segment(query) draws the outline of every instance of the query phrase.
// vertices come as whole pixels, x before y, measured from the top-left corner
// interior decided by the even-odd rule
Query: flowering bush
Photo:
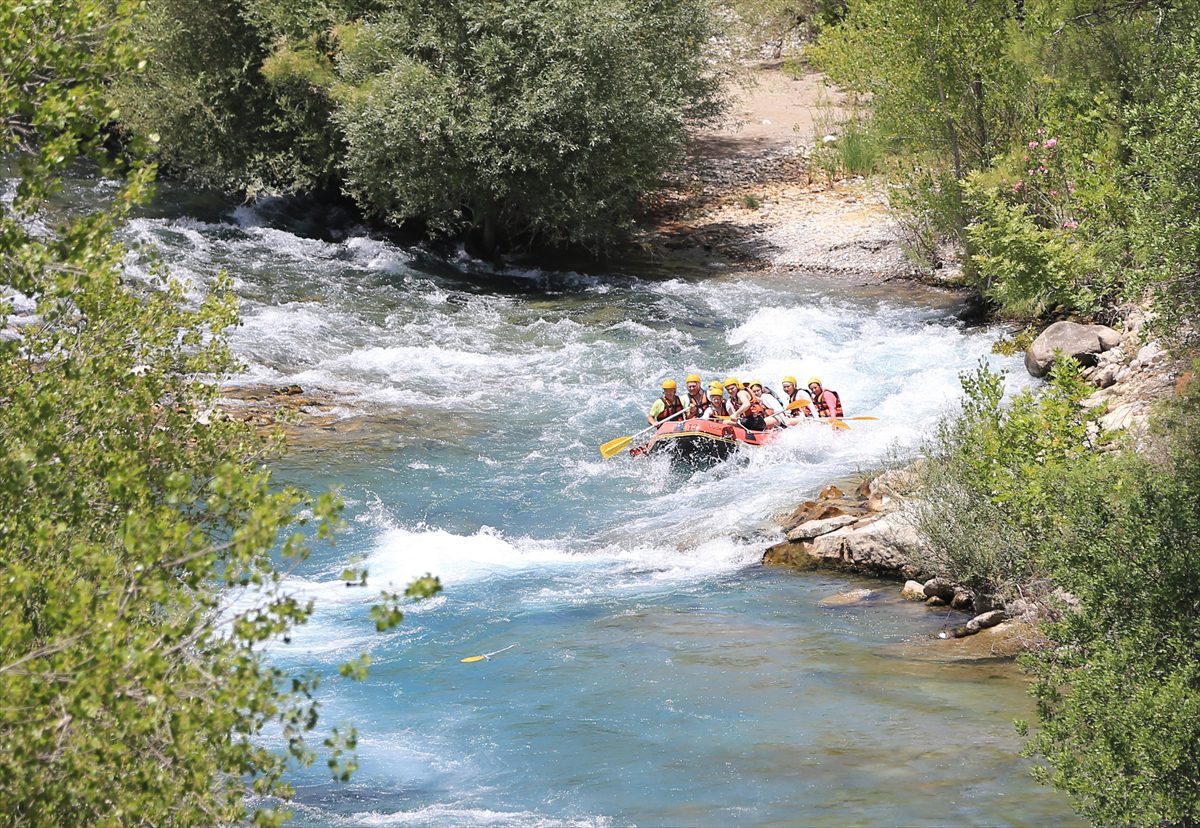
[[[1080,225],[1074,202],[1076,186],[1069,173],[1068,164],[1057,137],[1047,137],[1045,128],[1038,128],[1035,139],[1027,141],[1022,154],[1016,180],[1009,185],[1010,203],[1025,205],[1031,219],[1040,227],[1073,230]]]

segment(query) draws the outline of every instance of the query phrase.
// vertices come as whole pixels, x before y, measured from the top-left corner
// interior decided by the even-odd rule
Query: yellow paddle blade
[[[788,404],[785,410],[790,411],[795,411],[808,407],[810,403],[806,400],[797,400]]]
[[[480,655],[462,658],[461,661],[463,663],[469,663],[484,660],[488,656]]]
[[[843,430],[850,430],[851,427],[840,419],[828,419],[822,420],[835,428]]]
[[[622,436],[609,441],[600,446],[600,452],[603,458],[608,459],[620,453],[631,444],[633,440],[633,436]]]
[[[880,418],[873,416],[855,416],[853,417],[848,417],[843,419],[861,421],[876,421]]]

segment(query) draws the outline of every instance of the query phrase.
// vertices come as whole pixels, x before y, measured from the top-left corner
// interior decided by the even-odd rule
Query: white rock
[[[859,517],[852,515],[840,515],[820,520],[811,520],[801,524],[789,532],[787,537],[790,542],[809,540],[834,531],[858,522]]]
[[[923,585],[920,581],[909,580],[905,583],[900,595],[907,600],[924,602],[926,598]]]

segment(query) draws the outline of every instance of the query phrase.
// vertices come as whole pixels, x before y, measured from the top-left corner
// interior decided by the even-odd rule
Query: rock
[[[901,592],[901,597],[907,600],[914,601],[925,601],[926,597],[924,593],[923,586],[920,582],[913,580],[907,580]]]
[[[1101,427],[1108,431],[1115,431],[1126,429],[1140,421],[1138,414],[1138,407],[1136,403],[1124,403],[1115,407],[1100,418]]]
[[[973,605],[973,597],[971,593],[966,591],[956,591],[950,602],[950,606],[955,609],[965,609]]]
[[[809,540],[857,522],[859,518],[852,515],[843,514],[819,520],[810,520],[798,526],[789,532],[787,536],[789,541]]]
[[[926,605],[932,607],[941,607],[947,605],[947,601],[937,596],[934,596],[927,599]]]
[[[855,497],[842,497],[823,500],[809,500],[796,507],[790,514],[779,519],[780,524],[787,532],[807,522],[845,515],[866,516],[868,512],[865,500]]]
[[[954,597],[956,590],[954,586],[947,580],[943,578],[932,578],[923,585],[923,590],[926,597],[938,597],[948,602]]]
[[[1117,331],[1107,326],[1096,324],[1086,326],[1094,331],[1100,339],[1102,350],[1107,351],[1117,347],[1123,343],[1124,339],[1123,335]]]
[[[817,605],[826,607],[835,606],[847,606],[861,603],[867,600],[874,594],[873,590],[861,588],[841,593],[827,597],[819,601]]]
[[[967,625],[963,625],[955,626],[951,631],[952,638],[964,638],[977,633],[978,629],[972,629],[969,624]]]
[[[823,488],[818,495],[818,499],[825,500],[845,497],[843,491],[835,485],[831,484]]]
[[[1142,365],[1146,365],[1150,364],[1159,358],[1164,353],[1162,348],[1156,343],[1151,342],[1139,349],[1136,356],[1137,361]]]
[[[973,598],[973,607],[976,613],[985,613],[997,608],[995,600],[990,596],[980,593],[976,593]]]
[[[1067,321],[1060,321],[1049,326],[1038,336],[1026,351],[1025,364],[1030,374],[1036,377],[1046,376],[1054,361],[1056,352],[1061,351],[1066,355],[1075,358],[1085,365],[1095,365],[1097,355],[1104,350],[1099,335],[1089,326]]]
[[[918,476],[914,470],[906,469],[891,469],[871,479],[867,485],[867,496],[878,493],[901,497],[912,494],[918,485]]]
[[[861,520],[857,523],[815,538],[812,542],[810,553],[824,562],[858,571],[893,574],[912,564],[911,555],[923,546],[924,541],[909,521],[897,511],[877,518]]]
[[[1093,374],[1089,379],[1092,385],[1102,389],[1108,388],[1115,384],[1119,369],[1114,365],[1106,365],[1095,369]]]
[[[773,545],[764,551],[763,560],[763,565],[770,565],[787,566],[802,570],[812,569],[818,566],[820,561],[809,553],[810,544],[806,542],[786,542]]]
[[[303,390],[301,386],[296,384],[292,384],[286,386],[278,387],[273,390],[276,395],[286,395],[290,396],[303,394]]]
[[[1008,618],[1004,610],[993,610],[992,611],[980,614],[976,616],[966,623],[967,628],[975,632],[995,626]]]
[[[867,500],[867,507],[871,512],[880,513],[892,511],[895,507],[896,503],[896,499],[891,495],[881,492],[877,492],[870,495]]]

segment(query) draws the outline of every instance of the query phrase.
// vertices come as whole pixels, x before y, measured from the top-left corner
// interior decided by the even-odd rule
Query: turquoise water
[[[464,257],[450,262],[362,235],[321,242],[273,225],[262,213],[244,209],[203,219],[167,213],[135,221],[134,237],[155,243],[197,296],[219,268],[228,268],[244,301],[245,322],[233,339],[253,381],[337,393],[341,415],[363,427],[328,443],[305,444],[279,465],[279,478],[311,488],[341,485],[348,527],[336,544],[319,546],[288,587],[317,601],[316,617],[271,656],[287,668],[321,673],[322,722],[358,727],[360,768],[349,785],[329,784],[321,767],[295,774],[297,818],[302,825],[1028,825],[1072,822],[1064,799],[1029,782],[1011,721],[1032,712],[1020,678],[1009,665],[937,663],[912,659],[910,646],[956,620],[891,598],[898,586],[849,577],[764,570],[760,553],[779,536],[771,518],[832,481],[908,452],[958,395],[957,374],[982,360],[1016,370],[1018,362],[989,355],[996,331],[961,328],[942,309],[881,298],[853,284],[805,274],[712,274],[690,277],[493,271]],[[844,434],[819,426],[789,430],[777,444],[702,472],[681,471],[663,458],[601,460],[600,443],[639,430],[661,379],[694,371],[712,377],[820,376],[841,394],[848,413],[878,416]],[[343,587],[337,575],[356,563],[369,567],[372,587],[398,588],[427,571],[441,576],[445,593],[409,608],[401,628],[377,635],[367,616],[372,594]],[[820,606],[821,598],[863,585],[884,589],[881,599],[840,609]],[[363,684],[339,678],[336,665],[366,650],[375,663]],[[504,649],[492,659],[464,665],[462,657]]]

